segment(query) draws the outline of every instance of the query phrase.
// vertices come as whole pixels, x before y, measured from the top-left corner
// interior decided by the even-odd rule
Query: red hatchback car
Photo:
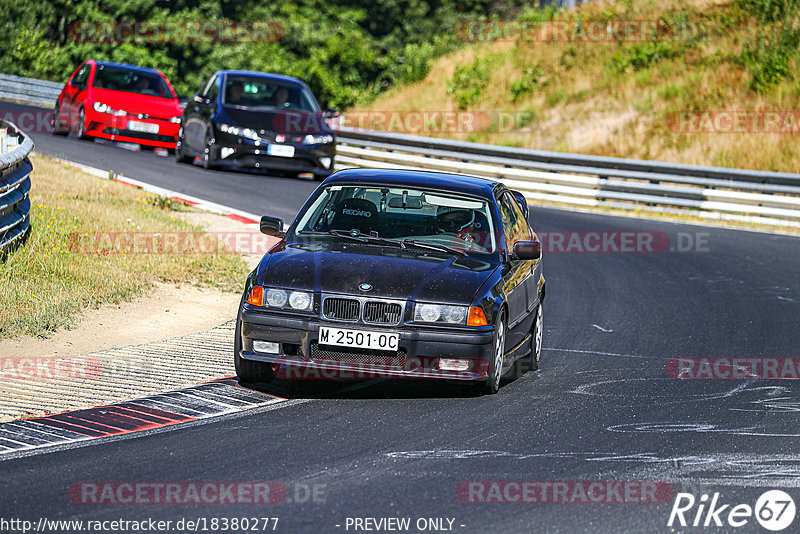
[[[75,70],[59,95],[54,112],[54,134],[65,135],[72,131],[82,138],[93,137],[154,147],[175,148],[183,110],[171,85],[162,72],[152,69],[131,65],[88,60]]]

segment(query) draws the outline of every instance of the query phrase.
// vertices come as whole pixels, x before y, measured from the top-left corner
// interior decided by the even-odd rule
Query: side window
[[[213,102],[216,101],[217,96],[219,92],[218,80],[215,75],[209,82],[205,89],[204,96]]]
[[[530,231],[521,209],[510,193],[504,192],[500,198],[500,210],[506,246],[508,251],[512,251],[515,242],[520,241],[528,241],[531,237]]]
[[[91,69],[89,64],[85,64],[78,70],[70,83],[73,86],[82,89],[86,88],[86,83]]]

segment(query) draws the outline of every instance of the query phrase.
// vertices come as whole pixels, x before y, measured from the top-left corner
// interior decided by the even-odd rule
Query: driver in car
[[[437,215],[438,228],[441,233],[449,234],[465,241],[470,245],[474,243],[475,239],[472,233],[475,223],[475,212],[470,209],[449,209],[445,207],[439,207]]]

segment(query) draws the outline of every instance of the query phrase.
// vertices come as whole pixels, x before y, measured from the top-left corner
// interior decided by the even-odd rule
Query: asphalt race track
[[[85,446],[0,461],[0,517],[105,520],[259,517],[279,517],[275,532],[355,532],[353,518],[409,517],[413,531],[419,518],[448,518],[455,532],[712,532],[715,528],[667,526],[675,495],[654,503],[472,503],[456,490],[467,481],[652,481],[670,484],[674,493],[719,494],[719,503],[731,505],[720,517],[724,521],[734,504],[754,504],[765,490],[783,489],[800,505],[800,385],[796,380],[724,379],[677,380],[667,369],[670,358],[800,357],[800,238],[573,212],[531,206],[536,231],[564,237],[564,251],[545,249],[546,298],[544,345],[541,370],[504,385],[496,396],[480,396],[465,386],[404,381],[331,384],[312,383],[290,390],[289,401],[265,408],[115,440],[99,440]],[[284,216],[288,222],[316,184],[310,181],[230,172],[211,172],[147,152],[139,152],[35,132],[36,151],[123,173],[133,178],[250,212]],[[85,504],[70,498],[69,488],[81,482],[194,482],[276,481],[287,487],[286,501],[276,504]],[[574,232],[617,232],[645,232],[663,246],[658,250],[580,252],[567,246]],[[717,531],[766,532],[752,516],[742,528],[726,525]],[[307,497],[307,488],[317,488],[317,500]],[[26,108],[0,103],[0,110]],[[694,521],[697,505],[685,517]],[[787,531],[797,531],[798,517]]]

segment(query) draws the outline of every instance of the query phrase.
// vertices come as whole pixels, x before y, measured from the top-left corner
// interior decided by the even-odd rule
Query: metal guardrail
[[[787,226],[800,226],[800,174],[736,169],[533,150],[349,128],[339,130],[337,153],[337,164],[349,166],[376,166],[443,171],[482,176],[500,180],[534,200],[545,200],[580,206],[598,206],[691,214],[706,218],[737,220]]]
[[[36,104],[51,108],[53,107],[60,92],[64,85],[63,83],[40,80],[36,79],[4,74],[0,74],[0,96],[7,99]]]
[[[0,258],[13,245],[23,241],[29,231],[30,225],[29,217],[30,207],[29,193],[31,185],[30,174],[32,170],[32,165],[28,157],[34,147],[31,138],[19,131],[13,123],[0,121]]]
[[[685,213],[704,218],[735,220],[800,227],[800,174],[737,169],[534,150],[348,128],[344,127],[338,131],[337,166],[363,166],[437,170],[488,177],[500,180],[521,191],[531,200],[545,200],[574,206],[605,206],[625,209]],[[0,74],[0,97],[52,107],[63,84],[16,76]]]

